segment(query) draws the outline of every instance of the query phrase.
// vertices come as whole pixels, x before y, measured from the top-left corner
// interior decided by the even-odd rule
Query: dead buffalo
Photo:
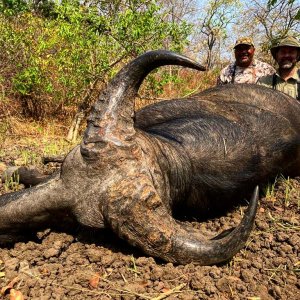
[[[5,242],[17,239],[26,231],[32,231],[57,223],[66,222],[70,219],[92,228],[109,228],[120,237],[149,254],[171,262],[182,263],[192,262],[204,265],[214,264],[228,260],[243,247],[251,231],[257,207],[258,193],[256,186],[279,173],[291,175],[299,173],[299,160],[300,106],[295,100],[283,94],[260,86],[242,85],[231,85],[213,88],[185,99],[166,101],[147,107],[134,114],[134,98],[145,76],[153,69],[166,64],[172,64],[203,70],[201,66],[185,57],[168,51],[151,51],[137,58],[122,69],[103,92],[93,107],[81,145],[74,148],[66,157],[58,174],[34,187],[0,197],[0,241]],[[239,226],[208,241],[197,230],[175,220],[172,216],[176,210],[190,211],[196,216],[231,207],[254,189],[252,199]]]

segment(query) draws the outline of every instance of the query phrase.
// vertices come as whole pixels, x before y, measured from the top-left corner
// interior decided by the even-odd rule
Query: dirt
[[[246,247],[228,262],[221,265],[205,266],[198,266],[191,263],[186,265],[176,265],[160,261],[145,255],[108,231],[89,231],[78,229],[75,233],[57,232],[50,229],[37,233],[36,238],[23,242],[16,243],[8,248],[0,248],[0,283],[2,299],[63,299],[164,299],[250,299],[254,300],[283,299],[300,299],[300,261],[299,257],[300,243],[300,222],[299,218],[300,202],[300,178],[280,180],[275,185],[270,185],[267,192],[262,194],[254,228]],[[245,207],[236,207],[224,217],[208,220],[203,223],[192,222],[195,227],[204,232],[210,237],[237,224]],[[4,183],[0,187],[0,193],[4,193]],[[13,295],[19,293],[19,298]]]

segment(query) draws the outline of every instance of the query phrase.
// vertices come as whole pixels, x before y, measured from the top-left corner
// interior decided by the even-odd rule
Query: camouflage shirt
[[[256,83],[260,77],[268,75],[275,73],[275,69],[268,64],[257,60],[253,60],[252,64],[247,68],[236,66],[235,62],[228,65],[228,66],[221,70],[220,74],[217,80],[217,84],[220,85],[230,83]]]

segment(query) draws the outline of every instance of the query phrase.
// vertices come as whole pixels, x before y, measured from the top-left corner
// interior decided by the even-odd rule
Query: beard
[[[296,65],[296,61],[290,60],[286,60],[288,59],[284,60],[278,62],[280,70],[281,69],[282,69],[286,70],[291,69]]]
[[[249,55],[243,55],[236,58],[237,65],[242,67],[247,66],[252,62],[252,57]]]

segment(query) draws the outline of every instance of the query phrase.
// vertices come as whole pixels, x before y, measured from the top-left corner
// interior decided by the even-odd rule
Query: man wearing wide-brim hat
[[[267,63],[260,61],[254,58],[255,49],[253,39],[250,37],[240,37],[236,42],[233,48],[234,51],[235,61],[231,63],[223,69],[221,71],[219,76],[217,80],[217,85],[226,84],[231,84],[248,83],[250,84],[257,83],[257,81],[260,77],[275,73],[275,69]]]
[[[258,84],[266,86],[283,92],[289,95],[298,100],[300,100],[300,71],[297,67],[297,63],[300,59],[300,42],[295,38],[291,36],[286,37],[281,39],[275,43],[273,45],[270,49],[272,55],[278,65],[278,70],[274,75],[270,76],[265,76],[259,79]]]

